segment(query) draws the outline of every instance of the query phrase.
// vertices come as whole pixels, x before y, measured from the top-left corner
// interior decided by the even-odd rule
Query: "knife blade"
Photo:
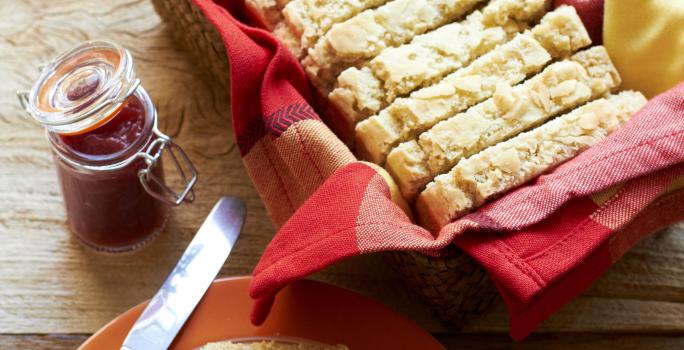
[[[130,331],[120,350],[160,350],[168,348],[209,287],[228,257],[238,237],[244,223],[246,212],[243,202],[237,197],[222,197],[215,205],[188,246],[175,267],[162,286],[150,301]]]

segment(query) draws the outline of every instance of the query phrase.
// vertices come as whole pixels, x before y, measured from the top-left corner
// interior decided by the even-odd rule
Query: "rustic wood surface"
[[[229,261],[221,271],[221,276],[248,275],[274,231],[243,167],[231,135],[228,97],[174,43],[147,0],[86,1],[80,0],[51,1],[0,1],[0,187],[0,349],[73,349],[110,319],[148,297],[156,290],[217,198],[223,194],[243,197],[248,207],[248,217],[245,229]],[[161,128],[186,149],[201,173],[196,203],[174,209],[168,227],[154,244],[140,252],[118,256],[102,256],[87,251],[70,237],[55,173],[43,130],[25,118],[14,96],[15,90],[29,87],[37,75],[37,67],[61,51],[84,40],[98,38],[114,40],[129,48],[135,58],[137,71],[159,110]],[[379,256],[360,257],[327,269],[314,278],[356,290],[380,300],[411,318],[441,339],[448,348],[489,349],[683,349],[684,343],[684,224],[679,224],[640,243],[583,295],[545,323],[537,333],[523,343],[515,343],[506,338],[507,316],[503,305],[499,304],[460,333],[450,332],[433,319],[416,297],[402,287],[402,281]],[[178,183],[178,177],[170,176],[171,183]]]

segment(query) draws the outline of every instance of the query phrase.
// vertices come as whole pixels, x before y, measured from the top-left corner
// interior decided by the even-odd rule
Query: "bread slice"
[[[273,35],[280,40],[280,42],[284,44],[297,59],[301,60],[304,56],[306,52],[302,46],[298,37],[292,30],[285,22],[281,21],[275,25],[272,31]]]
[[[291,0],[284,8],[282,12],[285,20],[299,40],[299,44],[302,49],[306,50],[312,47],[318,40],[323,35],[335,24],[346,20],[367,9],[379,6],[387,2],[388,0]]]
[[[513,85],[538,72],[552,59],[563,58],[591,43],[589,36],[574,8],[565,6],[545,15],[539,24],[535,26],[532,30],[516,37],[512,41],[500,46],[476,60],[472,64],[449,75],[441,83],[416,91],[407,98],[400,98],[378,114],[359,123],[356,128],[356,151],[361,158],[383,165],[390,150],[402,141],[410,140],[442,120],[490,97],[498,83],[503,82]]]
[[[438,176],[420,195],[416,203],[416,207],[421,223],[435,232],[452,220],[461,216],[491,199],[522,184],[578,154],[585,149],[599,142],[625,122],[648,101],[640,92],[626,91],[619,94],[606,97],[591,102],[528,132],[523,133],[509,140],[488,148],[468,158],[461,160],[449,173]]]
[[[282,10],[291,0],[246,0],[245,2],[246,6],[250,8],[254,14],[258,15],[263,25],[265,25],[271,31],[275,28],[278,23],[282,22],[283,19]]]
[[[346,120],[346,124],[352,129],[357,122],[373,115],[393,101],[396,97],[406,95],[417,88],[435,83],[447,74],[467,65],[475,59],[502,43],[511,39],[514,35],[539,20],[545,11],[545,0],[493,0],[481,10],[473,12],[464,21],[448,24],[428,33],[417,36],[408,44],[383,50],[378,56],[362,67],[350,67],[339,75],[334,89],[329,96],[329,100]]]
[[[408,200],[412,200],[422,188],[436,176],[448,170],[461,159],[537,125],[554,116],[607,93],[619,86],[620,78],[604,47],[596,46],[576,54],[569,59],[552,64],[537,75],[522,84],[512,88],[502,83],[498,85],[492,98],[467,110],[439,123],[424,133],[417,140],[410,141],[392,151],[387,164],[387,169],[395,178],[402,192]]]
[[[308,51],[308,55],[302,62],[312,82],[324,96],[328,95],[338,74],[348,67],[361,65],[365,61],[378,55],[383,49],[400,45],[409,41],[415,36],[436,28],[463,16],[476,5],[485,0],[395,0],[377,8],[366,10],[351,18],[335,25]]]
[[[305,57],[306,50],[313,46],[320,37],[328,31],[333,24],[346,20],[366,9],[384,4],[387,0],[261,0],[246,0],[246,5],[252,9],[260,18],[261,22],[300,60]]]
[[[557,114],[573,108],[608,92],[619,85],[620,80],[605,51],[600,47],[589,50],[605,54],[600,65],[596,66],[594,61],[586,61],[584,55],[580,54],[571,60],[558,62],[523,84],[514,88],[503,83],[498,86],[492,98],[464,112],[439,123],[429,130],[420,135],[418,143],[426,154],[428,166],[432,174],[439,174],[449,169],[461,158],[471,155],[484,148],[502,141],[540,123]],[[592,76],[590,68],[607,68],[597,69]]]
[[[383,165],[390,150],[400,142],[415,137],[418,133],[427,129],[439,121],[491,96],[497,83],[502,82],[514,84],[541,70],[551,59],[547,52],[527,33],[519,36],[476,60],[473,64],[450,75],[437,84],[416,91],[409,98],[400,98],[378,114],[358,123],[355,129],[356,153],[362,159],[367,160]]]
[[[285,22],[283,14],[283,9],[293,0],[245,0],[246,6],[252,10],[252,12],[258,16],[261,23],[269,30],[299,59],[303,58],[304,52],[298,38],[292,30]]]
[[[410,92],[421,85],[434,83],[447,74],[465,65],[478,56],[485,53],[506,40],[506,32],[501,28],[485,28],[481,23],[482,14],[479,10],[467,17],[465,21],[448,24],[428,33],[414,38],[412,42],[398,47],[385,49],[368,64],[361,67],[351,67],[342,72],[337,78],[335,89],[329,95],[329,101],[343,115],[351,129],[360,121],[384,108],[397,97]]]

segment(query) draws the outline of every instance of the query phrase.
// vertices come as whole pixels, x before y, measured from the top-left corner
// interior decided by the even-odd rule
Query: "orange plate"
[[[269,317],[263,325],[258,327],[251,325],[249,318],[252,301],[247,294],[250,277],[237,277],[217,280],[213,283],[200,303],[179,334],[170,348],[174,350],[191,350],[209,342],[240,338],[277,336],[302,338],[329,344],[344,344],[353,349],[445,349],[432,336],[407,319],[375,301],[350,291],[318,282],[306,280],[294,282],[279,293]],[[78,350],[94,350],[119,349],[129,330],[145,306],[147,301],[129,310],[109,323],[84,343]]]

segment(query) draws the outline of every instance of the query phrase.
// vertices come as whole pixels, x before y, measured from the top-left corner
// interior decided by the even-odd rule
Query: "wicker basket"
[[[408,286],[422,296],[425,302],[431,306],[436,314],[452,329],[459,329],[467,322],[481,315],[498,297],[495,287],[483,268],[470,257],[459,250],[452,249],[446,257],[438,258],[429,257],[415,252],[395,252],[385,253],[388,259],[406,279]],[[180,43],[209,74],[224,88],[229,89],[229,68],[225,48],[217,31],[206,19],[198,8],[189,0],[152,0],[156,10],[169,27],[175,40]]]
[[[225,48],[219,34],[211,23],[207,21],[200,10],[189,0],[153,0],[152,2],[156,11],[167,24],[174,38],[187,52],[191,53],[193,59],[201,65],[222,87],[228,90],[230,86],[229,77],[229,66]]]

